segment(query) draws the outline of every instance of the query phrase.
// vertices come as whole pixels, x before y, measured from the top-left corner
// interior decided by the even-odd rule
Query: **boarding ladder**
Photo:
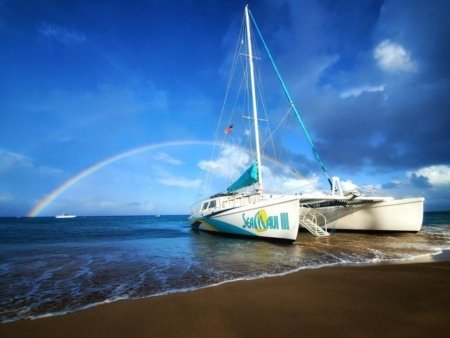
[[[310,207],[304,205],[300,207],[299,223],[311,233],[318,237],[322,237],[329,236],[329,233],[327,231],[327,224],[326,217],[322,214],[316,210]],[[323,219],[323,228],[318,225],[318,219]]]

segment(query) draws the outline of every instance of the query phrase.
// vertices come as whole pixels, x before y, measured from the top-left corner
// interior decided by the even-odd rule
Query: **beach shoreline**
[[[446,337],[450,329],[450,294],[447,290],[450,280],[449,251],[444,251],[441,255],[430,256],[431,262],[409,261],[354,265],[346,265],[303,270],[281,276],[232,282],[187,292],[171,294],[134,300],[123,300],[96,306],[79,312],[56,316],[0,324],[0,336],[5,337],[150,337],[171,337],[175,336],[198,337],[214,334],[219,337],[276,336],[297,336],[301,332],[303,336],[416,336]]]

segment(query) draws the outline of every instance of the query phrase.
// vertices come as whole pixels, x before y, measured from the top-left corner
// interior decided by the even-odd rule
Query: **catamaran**
[[[257,25],[247,5],[244,10],[246,52],[240,54],[246,57],[249,76],[245,77],[249,82],[252,117],[247,118],[252,120],[254,143],[254,162],[226,191],[203,199],[192,206],[189,220],[194,229],[233,235],[258,237],[294,241],[297,237],[299,229],[303,228],[317,236],[329,236],[329,229],[365,231],[399,231],[416,232],[420,230],[422,223],[424,198],[420,197],[416,198],[396,199],[392,197],[383,197],[363,196],[358,190],[344,191],[339,178],[329,176],[300,115],[296,107]],[[274,194],[265,192],[263,184],[261,147],[258,111],[258,102],[256,98],[254,56],[251,23],[258,34],[272,66],[288,100],[290,109],[294,114],[331,188],[329,192],[302,194]],[[233,124],[225,129],[225,134],[232,133]]]

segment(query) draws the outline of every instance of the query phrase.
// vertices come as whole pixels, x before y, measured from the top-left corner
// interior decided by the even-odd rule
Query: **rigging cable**
[[[279,80],[283,88],[288,100],[290,105],[291,105],[296,117],[299,122],[316,157],[322,170],[326,176],[331,188],[332,187],[332,183],[327,172],[323,163],[321,160],[312,140],[300,115],[292,100],[288,90],[281,76],[269,50],[262,35],[256,22],[251,12],[249,11],[250,16],[253,22],[265,49],[272,64]]]
[[[229,76],[225,95],[222,107],[219,118],[214,135],[214,141],[213,148],[211,152],[210,161],[211,162],[216,153],[216,149],[219,138],[219,133],[221,129],[222,125],[222,120],[226,104],[235,72],[239,57],[240,41],[241,43],[244,30],[244,18],[243,16],[241,23],[240,31],[236,45]],[[211,186],[213,177],[213,172],[206,170],[202,180],[204,180],[202,197],[206,197]],[[199,186],[199,190],[201,189]]]

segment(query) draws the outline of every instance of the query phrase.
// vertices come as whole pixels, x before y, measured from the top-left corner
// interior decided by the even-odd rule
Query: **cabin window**
[[[216,206],[216,200],[212,200],[211,202],[210,200],[209,207],[210,208],[215,208]]]
[[[203,205],[202,210],[205,210],[207,208],[208,204],[208,202],[205,202]]]

